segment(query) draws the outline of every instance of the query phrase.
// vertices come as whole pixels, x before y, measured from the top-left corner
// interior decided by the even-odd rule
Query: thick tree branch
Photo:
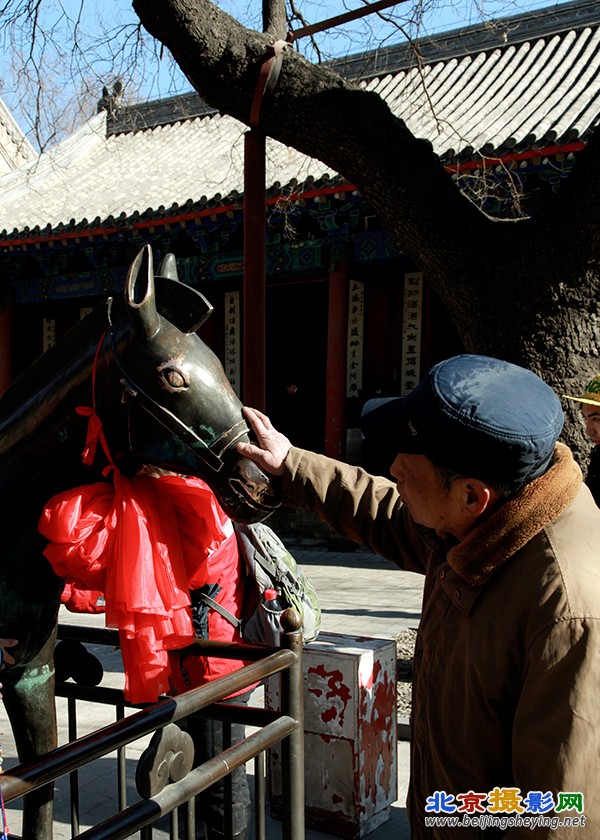
[[[480,241],[496,239],[498,224],[491,222],[457,190],[427,142],[415,139],[403,122],[394,117],[378,95],[359,89],[324,67],[311,64],[291,49],[285,52],[280,78],[263,114],[263,128],[269,136],[321,160],[357,185],[399,240],[419,261],[434,281],[442,265],[445,274],[452,265],[457,273],[464,270],[468,247],[465,230]],[[248,30],[206,0],[134,0],[134,7],[147,30],[168,47],[194,87],[211,104],[247,124],[255,85],[271,37]]]

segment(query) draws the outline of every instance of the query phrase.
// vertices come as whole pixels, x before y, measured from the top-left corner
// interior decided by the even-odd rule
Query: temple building
[[[5,108],[0,107],[0,390],[102,298],[120,293],[129,264],[144,243],[151,244],[156,262],[167,252],[176,254],[181,280],[200,290],[216,308],[200,333],[221,359],[234,388],[242,395],[244,368],[242,356],[244,125],[208,107],[195,93],[127,106],[120,87],[104,92],[98,111],[78,131],[38,157]],[[361,407],[368,398],[407,393],[432,363],[461,349],[460,339],[422,272],[403,251],[353,184],[320,162],[268,138],[266,160],[266,409],[297,444],[351,459]],[[514,213],[516,188],[526,213],[544,192],[556,190],[569,173],[600,117],[600,6],[592,0],[577,1],[437,35],[418,42],[419,63],[412,45],[403,43],[331,62],[338,72],[381,96],[417,137],[429,139],[442,162],[466,192],[485,188],[484,210],[503,218]],[[345,407],[343,424],[331,425],[325,406],[330,393],[339,395]]]

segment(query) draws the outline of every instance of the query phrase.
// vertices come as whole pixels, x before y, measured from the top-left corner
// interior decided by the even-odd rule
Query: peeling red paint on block
[[[326,723],[334,719],[336,715],[336,710],[331,706],[328,710],[322,712],[321,716],[322,720]]]
[[[323,708],[321,712],[321,717],[324,723],[329,723],[338,718],[342,729],[346,707],[351,697],[351,692],[349,688],[344,682],[344,674],[339,670],[328,671],[322,663],[314,667],[308,667],[307,672],[309,684],[308,692],[321,701]],[[329,706],[325,701],[330,701]]]
[[[319,715],[323,723],[328,725],[328,731],[339,735],[344,734],[346,710],[353,697],[351,688],[346,684],[343,672],[338,668],[328,669],[325,663],[321,662],[314,665],[307,665],[305,672],[305,684],[315,710]]]
[[[394,641],[334,634],[321,634],[318,640],[304,648],[305,714],[305,747],[306,825],[338,836],[358,840],[388,819],[390,806],[397,798],[396,682],[396,649]],[[272,810],[275,815],[281,802],[281,788],[279,754],[275,747],[269,757],[269,789]],[[277,681],[267,682],[265,697],[268,708],[278,708]]]
[[[362,730],[361,749],[362,778],[364,787],[360,801],[370,799],[375,805],[379,799],[389,789],[391,782],[391,763],[381,760],[382,754],[386,749],[386,734],[394,730],[396,723],[396,686],[395,673],[392,675],[375,662],[370,677],[362,687],[360,699],[360,714],[363,720],[368,721]]]
[[[362,687],[368,690],[371,690],[375,681],[377,680],[377,677],[381,669],[381,663],[378,661],[374,661],[372,670],[368,674],[365,682]]]

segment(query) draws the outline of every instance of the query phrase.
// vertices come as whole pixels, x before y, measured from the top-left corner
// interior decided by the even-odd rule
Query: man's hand
[[[288,438],[274,428],[269,418],[261,412],[252,408],[244,407],[243,412],[258,439],[258,445],[241,442],[237,444],[237,451],[244,456],[253,461],[264,471],[272,475],[283,476],[285,459],[292,445]]]

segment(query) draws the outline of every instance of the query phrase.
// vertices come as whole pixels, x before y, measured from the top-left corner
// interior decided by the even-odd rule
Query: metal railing
[[[221,779],[225,779],[225,836],[231,836],[231,787],[226,778],[234,770],[254,758],[255,766],[255,838],[266,840],[264,751],[282,741],[282,840],[304,840],[304,793],[302,635],[296,628],[295,615],[290,615],[280,648],[196,640],[184,653],[240,659],[250,663],[228,675],[174,697],[166,697],[145,708],[125,703],[122,690],[99,686],[87,686],[69,682],[57,683],[56,695],[67,698],[69,742],[31,763],[18,765],[0,777],[0,784],[5,804],[69,774],[72,836],[87,840],[113,840],[129,837],[139,829],[142,840],[152,839],[152,826],[165,815],[171,814],[170,837],[178,838],[178,808],[187,802],[183,837],[193,838],[195,830],[194,800],[196,795]],[[111,817],[80,833],[78,768],[117,750],[118,784],[118,811]],[[183,750],[183,772],[181,754],[165,776],[164,762],[155,760],[155,753],[162,748],[167,757],[176,754],[168,746],[177,724],[193,714],[224,722],[224,751],[192,770],[192,756],[187,760]],[[277,673],[281,680],[281,711],[272,711],[264,708],[218,704],[222,700]],[[115,706],[117,721],[82,737],[77,737],[77,701],[87,701]],[[125,752],[126,746],[151,733],[156,733],[138,762],[136,781],[140,801],[127,806]],[[58,639],[118,647],[118,631],[59,625]],[[230,725],[234,722],[259,728],[240,742],[231,746]],[[126,707],[140,709],[125,716]]]

